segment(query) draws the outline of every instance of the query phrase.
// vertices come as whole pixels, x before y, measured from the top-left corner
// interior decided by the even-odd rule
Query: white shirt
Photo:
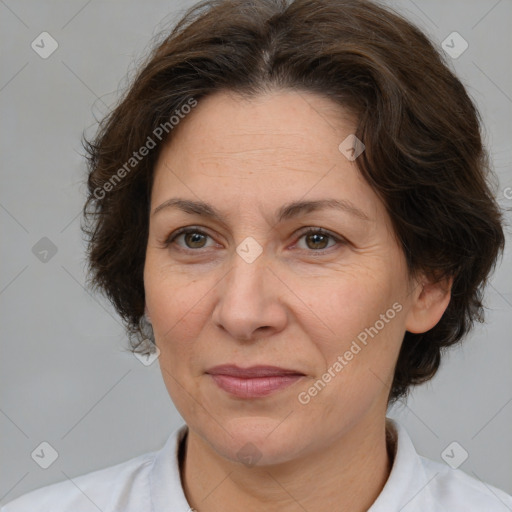
[[[32,491],[12,501],[3,507],[0,512],[122,512],[186,512],[192,510],[186,499],[180,480],[178,448],[187,431],[187,426],[183,425],[172,433],[161,450],[141,455],[126,462]],[[382,491],[368,512],[503,512],[512,511],[512,497],[504,492],[469,476],[460,470],[451,469],[448,465],[432,461],[418,455],[405,429],[393,420],[388,419],[388,429],[394,438],[395,454],[391,473]]]

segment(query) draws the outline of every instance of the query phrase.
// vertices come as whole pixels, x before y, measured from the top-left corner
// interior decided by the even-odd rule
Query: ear
[[[417,282],[416,286],[413,291],[412,303],[407,315],[405,327],[408,332],[415,333],[423,333],[434,327],[440,320],[449,304],[451,297],[451,291],[453,283],[453,277],[448,278],[438,281],[433,281],[428,279],[423,275]]]

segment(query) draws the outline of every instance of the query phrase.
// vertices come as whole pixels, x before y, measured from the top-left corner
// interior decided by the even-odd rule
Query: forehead
[[[200,141],[201,145],[196,148],[199,153],[203,152],[215,143],[217,149],[230,149],[235,143],[241,151],[246,150],[270,149],[274,146],[293,147],[297,144],[301,144],[301,153],[305,154],[309,151],[322,150],[318,143],[328,134],[337,139],[341,133],[352,133],[355,129],[355,118],[344,109],[327,98],[309,92],[284,90],[260,94],[247,99],[231,91],[219,91],[200,100],[197,106],[178,126],[173,139],[180,138],[182,142],[196,142]],[[325,143],[330,143],[328,138]]]
[[[328,99],[311,93],[283,91],[257,96],[248,100],[234,93],[222,91],[200,100],[195,108],[173,131],[171,140],[163,147],[155,171],[152,204],[159,204],[173,196],[186,196],[211,202],[216,198],[226,201],[221,206],[228,207],[231,199],[238,201],[268,200],[273,211],[277,203],[304,198],[321,200],[327,193],[359,203],[361,209],[374,210],[376,197],[361,176],[355,163],[348,160],[339,150],[340,143],[355,130],[355,121],[348,113]]]
[[[340,135],[353,133],[355,126],[354,121],[348,113],[328,99],[311,93],[291,91],[279,91],[258,95],[247,99],[231,91],[219,91],[200,100],[195,108],[178,125],[173,131],[171,140],[166,145],[171,154],[180,153],[180,146],[186,154],[179,157],[188,157],[196,162],[235,159],[246,161],[247,158],[270,157],[275,159],[293,152],[295,159],[318,158],[322,153],[326,159],[333,155],[337,156]]]

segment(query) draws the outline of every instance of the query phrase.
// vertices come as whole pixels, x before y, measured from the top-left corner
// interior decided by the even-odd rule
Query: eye
[[[211,238],[207,234],[200,230],[193,228],[183,228],[174,233],[173,233],[166,239],[165,244],[166,247],[175,242],[178,238],[182,238],[185,243],[184,248],[192,250],[197,249],[202,249],[206,247],[205,243],[207,238]],[[184,247],[180,244],[177,244],[182,247]]]
[[[343,244],[343,240],[320,228],[309,228],[300,234],[299,240],[304,239],[306,243],[306,250],[317,252],[333,247],[331,246],[327,246],[329,239],[334,242]]]
[[[207,240],[211,236],[196,228],[189,228],[182,228],[170,235],[164,242],[165,247],[167,247],[181,238],[185,245],[181,243],[176,244],[185,250],[191,250],[191,251],[208,248],[206,244]],[[320,252],[333,247],[328,245],[329,240],[337,244],[344,244],[345,241],[320,228],[308,228],[301,232],[298,240],[304,239],[306,242],[306,251]]]

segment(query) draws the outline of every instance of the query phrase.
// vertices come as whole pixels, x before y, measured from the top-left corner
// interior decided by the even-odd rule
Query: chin
[[[288,462],[298,456],[310,443],[304,435],[303,430],[290,428],[291,424],[286,425],[286,415],[278,419],[272,417],[256,416],[240,416],[221,421],[225,429],[218,427],[214,432],[201,429],[201,435],[219,455],[231,461],[241,463],[249,467],[272,465]]]

